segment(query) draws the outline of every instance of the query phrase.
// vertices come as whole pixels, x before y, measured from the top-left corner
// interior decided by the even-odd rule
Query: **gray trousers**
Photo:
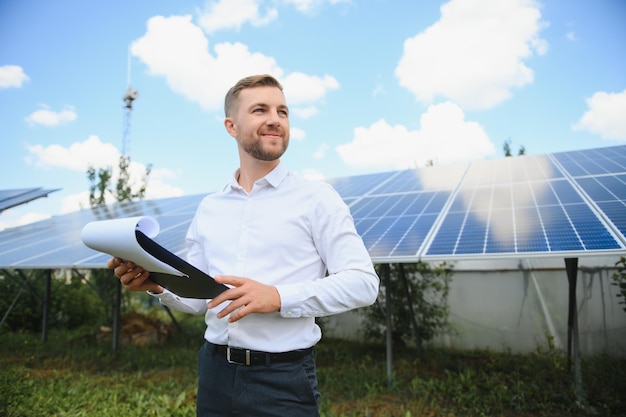
[[[316,369],[313,355],[309,354],[303,358],[289,362],[246,366],[230,363],[209,344],[205,343],[200,350],[198,356],[198,388],[196,406],[197,417],[315,417],[319,417],[318,404],[320,396],[317,387]]]

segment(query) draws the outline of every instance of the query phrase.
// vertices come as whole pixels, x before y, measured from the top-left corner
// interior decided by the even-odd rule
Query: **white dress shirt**
[[[349,209],[338,194],[329,184],[307,180],[288,170],[281,162],[273,171],[255,183],[249,194],[237,183],[238,171],[224,190],[204,197],[187,232],[187,259],[193,265],[211,275],[231,275],[250,278],[277,288],[281,302],[280,312],[265,314],[251,314],[230,325],[226,318],[218,319],[215,315],[225,307],[225,303],[209,311],[206,307],[206,300],[181,298],[168,291],[156,296],[170,308],[194,314],[205,314],[206,329],[204,338],[211,343],[270,352],[281,352],[311,347],[321,339],[321,332],[314,318],[338,313],[372,304],[377,297],[379,282],[368,253],[356,231]]]

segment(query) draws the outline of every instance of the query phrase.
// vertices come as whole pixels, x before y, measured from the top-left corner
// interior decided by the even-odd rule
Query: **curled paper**
[[[159,260],[142,248],[136,237],[136,231],[140,231],[149,238],[153,238],[157,236],[160,230],[159,222],[154,218],[149,216],[132,217],[91,222],[84,226],[81,233],[81,239],[85,245],[95,250],[126,260],[130,260],[151,272],[159,272],[182,276],[182,272]]]
[[[149,216],[141,216],[92,222],[85,225],[81,233],[81,239],[85,245],[97,251],[132,262],[150,272],[149,278],[163,287],[180,296],[190,298],[211,299],[228,288],[224,285],[216,283],[210,276],[169,251],[151,239],[158,235],[160,228],[157,220]]]

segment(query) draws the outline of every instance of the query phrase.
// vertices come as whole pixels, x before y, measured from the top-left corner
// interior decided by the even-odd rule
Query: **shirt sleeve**
[[[207,309],[206,306],[208,300],[198,299],[193,299],[180,297],[166,289],[164,289],[162,293],[158,294],[147,292],[152,296],[158,299],[161,304],[175,310],[190,314],[201,315],[205,313]]]
[[[330,185],[325,184],[320,189],[311,214],[311,226],[314,243],[321,258],[327,268],[328,273],[325,278],[296,284],[276,285],[281,298],[281,309],[280,314],[284,317],[318,317],[341,313],[356,308],[368,306],[374,303],[378,295],[379,281],[368,253],[361,238],[357,232],[349,209],[338,194]]]

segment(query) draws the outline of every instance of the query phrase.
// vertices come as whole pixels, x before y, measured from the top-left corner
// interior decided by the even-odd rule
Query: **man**
[[[147,291],[171,308],[194,314],[205,314],[205,342],[198,355],[197,416],[317,416],[319,399],[312,347],[321,339],[321,330],[315,323],[315,317],[339,313],[372,304],[377,297],[379,280],[347,207],[333,188],[326,183],[309,181],[288,170],[279,160],[289,144],[289,112],[280,82],[268,75],[245,77],[229,90],[225,98],[225,129],[237,142],[241,165],[223,191],[207,196],[200,204],[186,235],[188,261],[230,288],[211,300],[186,299],[177,296],[151,281],[148,272],[130,262],[114,258],[107,263],[128,290]]]

